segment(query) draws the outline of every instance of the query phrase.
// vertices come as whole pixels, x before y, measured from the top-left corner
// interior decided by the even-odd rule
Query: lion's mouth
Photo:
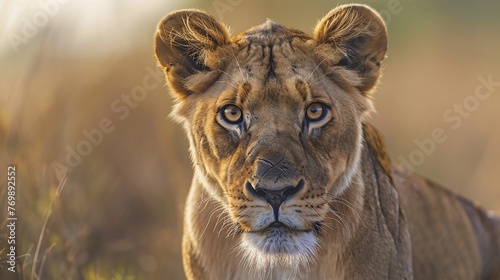
[[[316,234],[317,234],[321,231],[321,227],[322,227],[321,223],[319,222],[314,223],[311,227],[306,229],[294,228],[290,227],[283,223],[278,221],[274,221],[266,227],[263,228],[258,230],[250,230],[245,232],[250,233],[264,233],[264,234],[276,232],[286,232],[291,233],[298,232],[296,233],[303,232],[312,232]]]

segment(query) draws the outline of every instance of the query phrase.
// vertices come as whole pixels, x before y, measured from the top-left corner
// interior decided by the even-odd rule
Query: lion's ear
[[[159,23],[155,36],[154,49],[157,60],[166,71],[166,78],[175,93],[182,99],[193,92],[193,86],[189,86],[188,78],[194,75],[209,72],[220,66],[219,61],[214,53],[219,47],[223,46],[229,42],[229,32],[226,27],[211,16],[201,11],[195,10],[179,10],[166,15]]]
[[[323,18],[317,23],[314,33],[314,39],[319,45],[324,44],[330,45],[339,55],[335,64],[357,72],[361,79],[359,88],[363,94],[368,93],[376,84],[380,75],[380,63],[385,57],[387,46],[387,34],[386,27],[383,20],[379,14],[368,6],[362,5],[342,5],[333,9]]]

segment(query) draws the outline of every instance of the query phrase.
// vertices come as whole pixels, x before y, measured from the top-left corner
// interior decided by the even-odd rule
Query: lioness
[[[313,36],[269,21],[231,38],[227,28],[208,14],[197,10],[180,10],[169,14],[160,22],[155,37],[155,52],[175,101],[173,116],[183,125],[188,137],[195,174],[186,204],[184,223],[183,252],[184,269],[188,279],[425,279],[500,279],[500,220],[468,201],[418,176],[391,167],[381,136],[365,121],[373,110],[371,95],[379,80],[381,65],[387,50],[387,34],[385,24],[377,12],[364,5],[341,5],[329,12],[316,26]]]

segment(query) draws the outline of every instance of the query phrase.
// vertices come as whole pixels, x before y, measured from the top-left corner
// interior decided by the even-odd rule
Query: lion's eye
[[[223,120],[228,123],[231,124],[237,124],[241,122],[243,118],[243,114],[241,109],[235,105],[231,104],[224,106],[221,111],[221,115]]]
[[[318,102],[314,102],[309,105],[306,110],[306,116],[308,120],[312,122],[316,122],[321,120],[325,117],[327,110],[326,105],[322,103]]]

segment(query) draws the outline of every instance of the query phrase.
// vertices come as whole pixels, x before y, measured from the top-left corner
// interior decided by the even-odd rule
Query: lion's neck
[[[325,228],[330,228],[335,229],[327,235],[332,238],[332,242],[336,244],[344,244],[350,240],[358,227],[363,223],[363,215],[365,200],[364,196],[365,192],[365,185],[362,174],[363,169],[359,167],[355,174],[352,175],[352,179],[345,189],[343,193],[338,196],[331,197],[329,202],[330,210],[329,216],[327,220],[329,224],[325,225]]]

